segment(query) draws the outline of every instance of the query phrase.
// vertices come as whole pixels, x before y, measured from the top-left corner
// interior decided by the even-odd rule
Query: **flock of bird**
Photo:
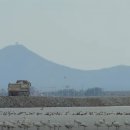
[[[88,115],[90,116],[95,114],[96,116],[98,115],[102,115],[105,113],[103,112],[85,112],[83,113],[82,111],[76,112],[71,112],[67,111],[63,114],[62,112],[44,112],[44,114],[43,113],[43,108],[42,111],[38,112],[25,112],[19,111],[21,112],[4,111],[0,111],[0,126],[1,130],[41,130],[90,130],[91,126],[93,129],[94,130],[105,130],[105,129],[109,130],[113,130],[130,129],[130,122],[129,113],[123,112],[124,113],[118,112],[114,113],[107,113],[109,115],[113,114],[118,116],[119,115],[127,115],[127,118],[122,121],[122,122],[114,120],[115,119],[108,120],[108,118],[101,118],[103,116],[99,116],[100,118],[95,118],[94,122],[88,123],[87,120],[79,120],[82,118],[75,118],[80,115],[80,117],[84,115]],[[68,121],[67,120],[63,122],[58,121],[56,118],[61,116],[63,115],[67,115],[71,116],[75,115],[72,119]],[[20,117],[22,114],[22,119],[14,119],[12,118],[16,116],[15,115]],[[38,117],[44,117],[45,114],[45,116],[46,120],[42,120],[41,118]],[[32,120],[32,119],[28,117],[31,116],[34,118],[36,117],[36,119]],[[5,117],[5,115],[7,120],[1,119],[3,117]],[[53,117],[53,121],[52,119],[51,117]],[[106,113],[104,114],[106,115]],[[8,117],[10,118],[7,118]]]
[[[31,130],[32,127],[35,127],[36,129],[37,130],[49,130],[47,129],[52,130],[57,130],[55,129],[60,130],[60,129],[62,130],[63,128],[69,130],[73,130],[71,129],[75,130],[75,128],[80,128],[81,130],[80,126],[81,128],[82,126],[83,130],[87,130],[88,126],[89,125],[78,120],[74,120],[73,124],[71,123],[61,124],[57,122],[58,123],[53,123],[49,120],[46,122],[40,121],[36,122],[32,122],[26,119],[25,119],[21,121],[17,120],[16,122],[10,121],[6,121],[0,122],[0,124],[1,130],[5,130],[4,129],[8,130],[12,130],[16,129],[17,130],[19,127],[19,129],[28,130],[30,129]],[[97,130],[102,127],[105,126],[104,129],[106,126],[107,130],[111,130],[109,129],[113,127],[116,129],[114,130],[119,130],[123,125],[116,121],[108,122],[104,121],[106,120],[104,119],[98,121],[97,122],[96,120],[94,124],[93,124]],[[127,119],[124,123],[125,127],[126,128],[130,127],[130,121],[129,123]]]
[[[80,111],[76,112],[73,112],[73,113],[69,111],[63,112],[65,113],[59,112],[44,112],[46,113],[40,112],[21,112],[7,111],[6,112],[0,111],[0,115],[9,115],[7,116],[16,115],[23,115],[21,114],[28,115],[46,115],[50,116],[59,115],[81,115],[79,116],[89,115],[94,116],[92,115],[97,115],[101,116],[101,115],[105,116],[116,115],[125,115],[130,116],[130,112],[101,112],[103,111],[99,112],[91,112],[93,111],[85,112]],[[44,109],[39,109],[42,110]]]

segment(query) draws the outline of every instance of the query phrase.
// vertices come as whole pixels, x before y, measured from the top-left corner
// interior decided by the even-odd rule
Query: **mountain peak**
[[[98,70],[81,71],[76,69],[72,69],[49,61],[45,59],[34,53],[24,46],[24,45],[17,43],[16,44],[8,46],[0,50],[0,86],[3,86],[7,87],[9,82],[14,82],[19,79],[24,79],[28,80],[33,83],[31,84],[34,86],[41,89],[46,90],[52,88],[52,89],[57,88],[63,89],[65,86],[69,86],[70,88],[74,88],[78,89],[83,88],[90,88],[96,86],[98,86],[108,90],[114,90],[112,89],[119,90],[124,89],[128,90],[130,85],[130,79],[129,81],[130,73],[130,67],[125,65],[122,65],[114,66],[110,68]],[[66,77],[68,78],[63,78]]]
[[[25,49],[26,48],[27,49],[23,44],[22,44],[17,43],[10,45],[0,50],[7,49],[22,49],[20,48]]]
[[[10,45],[6,47],[1,49],[0,52],[0,57],[4,57],[5,58],[6,56],[7,59],[4,60],[8,60],[8,58],[10,58],[17,57],[17,59],[21,58],[23,55],[24,57],[23,58],[26,58],[25,55],[28,56],[32,54],[33,52],[24,46],[24,45],[16,43],[17,44]]]

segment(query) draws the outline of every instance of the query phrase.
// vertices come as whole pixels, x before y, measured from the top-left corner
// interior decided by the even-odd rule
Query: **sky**
[[[130,7],[130,0],[0,0],[0,49],[1,49],[9,45],[13,45],[17,42],[24,45],[31,50],[43,57],[59,64],[79,69],[87,70],[94,69],[104,68],[119,65],[130,65]]]

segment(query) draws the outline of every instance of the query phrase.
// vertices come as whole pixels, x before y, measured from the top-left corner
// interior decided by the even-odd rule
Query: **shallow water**
[[[62,126],[58,129],[61,130],[69,130],[65,127],[66,123],[67,125],[71,125],[74,127],[70,130],[84,130],[84,128],[83,126],[78,126],[78,124],[73,122],[75,121],[74,120],[80,121],[82,123],[87,125],[87,128],[86,126],[85,130],[108,130],[108,128],[105,124],[105,123],[99,125],[102,125],[99,127],[94,126],[95,122],[99,123],[99,121],[104,119],[105,121],[106,122],[112,123],[114,121],[118,122],[121,126],[118,128],[117,126],[117,128],[113,126],[109,128],[109,130],[125,130],[130,129],[130,126],[125,126],[124,122],[127,120],[130,124],[130,107],[128,106],[115,106],[113,107],[55,107],[35,108],[0,108],[0,121],[3,122],[3,121],[8,122],[14,122],[14,126],[15,126],[14,130],[21,130],[25,128],[18,128],[17,123],[18,119],[20,122],[24,122],[23,121],[30,124],[28,130],[37,130],[33,123],[39,122],[41,121],[49,124],[50,125],[55,124],[59,124]],[[44,127],[42,124],[40,128],[39,126],[39,130],[50,130],[50,128],[49,127],[45,125]],[[57,126],[55,129],[56,130],[58,130]],[[51,130],[53,130],[54,128],[53,126]],[[4,130],[8,129],[6,128],[2,129]]]

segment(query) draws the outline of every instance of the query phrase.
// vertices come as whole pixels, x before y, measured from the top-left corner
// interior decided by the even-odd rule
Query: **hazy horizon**
[[[57,0],[53,1],[53,0],[48,1],[44,0],[27,0],[18,1],[14,0],[10,1],[6,0],[0,0],[0,15],[1,19],[0,26],[1,30],[0,31],[1,38],[0,39],[0,49],[1,49],[9,45],[15,44],[16,41],[22,44],[34,52],[43,57],[49,60],[62,65],[83,70],[89,70],[105,68],[118,65],[130,65],[130,50],[129,52],[130,44],[130,36],[129,38],[130,30],[130,20],[129,16],[130,12],[130,0],[108,0],[86,0],[88,1],[82,0],[81,1],[75,0]]]

